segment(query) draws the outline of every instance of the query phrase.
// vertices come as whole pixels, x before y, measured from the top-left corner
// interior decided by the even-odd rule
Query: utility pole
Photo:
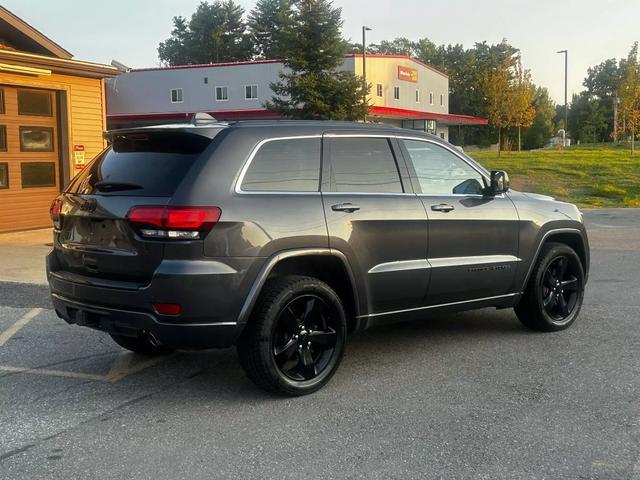
[[[568,110],[567,87],[568,62],[568,61],[568,50],[564,49],[566,50],[561,50],[556,53],[563,53],[565,58],[565,66],[564,89],[564,123],[565,137],[563,147],[567,146],[566,145],[566,132],[568,132]]]
[[[363,84],[363,95],[365,103],[367,103],[367,90],[366,69],[366,32],[372,29],[366,26],[362,26],[362,62]],[[365,113],[364,120],[365,124],[367,120],[367,115]]]

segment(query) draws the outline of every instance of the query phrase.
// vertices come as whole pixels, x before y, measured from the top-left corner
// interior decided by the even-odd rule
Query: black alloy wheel
[[[585,279],[584,267],[580,258],[574,250],[568,245],[559,243],[547,243],[542,248],[536,260],[527,285],[521,298],[514,310],[522,323],[529,328],[541,331],[557,331],[565,329],[572,325],[580,311],[584,297]]]
[[[263,289],[237,346],[241,364],[247,375],[255,384],[268,391],[284,395],[297,396],[312,393],[323,387],[332,378],[340,363],[344,352],[347,330],[346,314],[340,298],[330,286],[316,278],[297,275],[289,275],[268,280]]]
[[[575,308],[578,302],[581,285],[579,279],[579,273],[575,271],[576,267],[566,255],[560,255],[552,260],[542,277],[542,283],[540,291],[542,296],[543,307],[550,317],[557,322],[563,322],[569,317]]]
[[[295,381],[304,381],[313,379],[327,367],[335,350],[338,337],[335,324],[335,320],[330,307],[321,297],[311,294],[303,294],[290,301],[281,312],[277,320],[272,342],[274,359],[279,370],[286,376]]]

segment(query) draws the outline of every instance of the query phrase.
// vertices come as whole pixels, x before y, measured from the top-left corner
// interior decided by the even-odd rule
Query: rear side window
[[[249,192],[265,191],[274,192],[317,192],[319,188],[319,183],[321,152],[321,138],[299,138],[297,139],[278,139],[269,141],[261,145],[254,155],[241,183],[241,190]]]
[[[340,192],[386,193],[402,193],[403,189],[395,159],[388,139],[371,137],[350,138],[328,138],[329,154],[329,164],[328,173],[329,191]]]
[[[180,132],[170,133],[140,133],[117,136],[113,139],[113,144],[89,164],[72,182],[66,191],[70,193],[137,196],[172,196],[197,158],[211,142],[211,138]]]

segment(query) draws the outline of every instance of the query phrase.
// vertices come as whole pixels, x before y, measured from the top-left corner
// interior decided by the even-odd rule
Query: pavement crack
[[[0,454],[0,463],[9,458],[13,456],[24,452],[35,446],[35,444],[30,444],[26,445],[23,445],[25,446],[10,451],[3,454]]]

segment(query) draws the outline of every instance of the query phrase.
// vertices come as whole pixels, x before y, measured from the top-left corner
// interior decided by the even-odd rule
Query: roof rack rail
[[[190,122],[192,125],[196,126],[212,124],[216,124],[219,123],[217,119],[211,115],[205,112],[197,112],[192,115]]]

